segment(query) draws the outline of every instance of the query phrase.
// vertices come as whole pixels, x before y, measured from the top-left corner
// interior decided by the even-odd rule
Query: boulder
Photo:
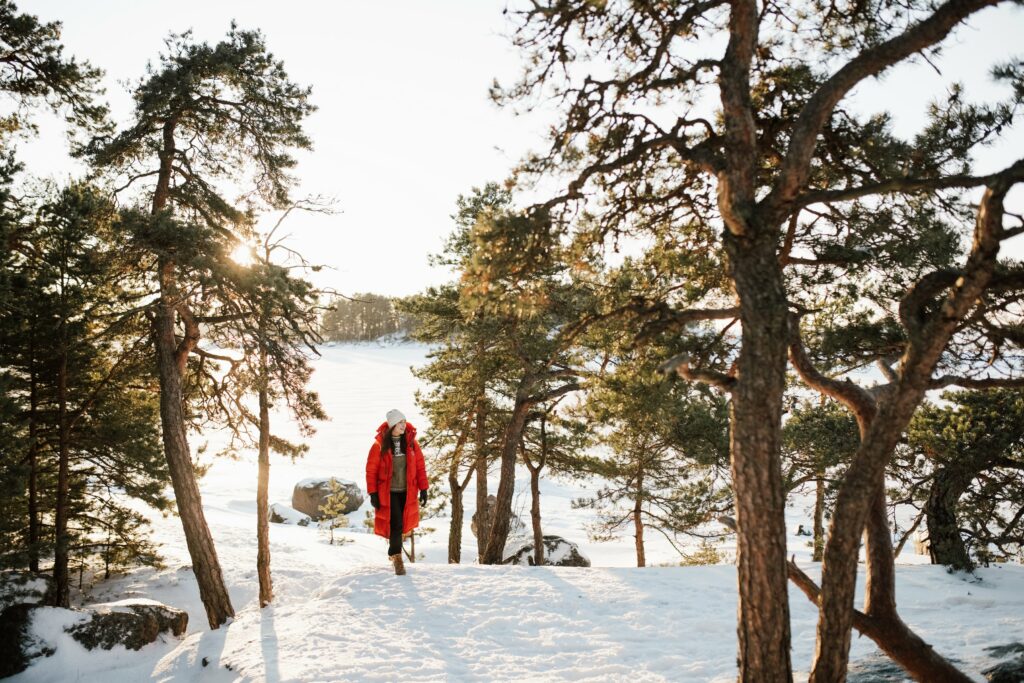
[[[176,636],[184,634],[187,628],[188,618],[187,612],[153,601],[123,601],[91,606],[88,611],[92,613],[92,619],[70,627],[67,632],[89,650],[100,648],[108,650],[117,645],[124,645],[127,649],[136,650],[156,640],[161,633],[169,631]]]
[[[522,537],[526,530],[526,525],[517,515],[511,514],[509,524],[509,538],[513,538]],[[494,516],[497,502],[494,494],[487,496],[486,503],[486,507],[484,511],[485,519],[488,525]],[[471,521],[471,531],[474,536],[479,538],[478,529],[478,525],[481,515],[479,510],[473,514]]]
[[[344,488],[347,498],[347,504],[341,514],[347,514],[358,509],[363,505],[365,498],[359,486],[353,482],[333,477],[325,478],[310,478],[298,482],[293,489],[292,508],[307,515],[313,520],[319,521],[323,516],[320,511],[320,507],[331,493],[330,483],[332,479],[338,482]]]
[[[11,605],[20,604],[47,604],[54,591],[54,582],[52,576],[48,574],[42,574],[25,571],[1,571],[0,576],[0,611]]]
[[[156,640],[160,633],[169,632],[179,637],[187,630],[188,616],[186,612],[149,600],[127,600],[122,602],[96,605],[82,611],[24,603],[9,606],[0,613],[0,679],[25,670],[35,658],[55,655],[54,634],[64,631],[90,650],[99,647],[108,650],[117,645],[136,650]]]
[[[295,509],[279,503],[274,503],[269,507],[270,513],[269,521],[272,523],[285,524],[292,524],[300,526],[308,526],[312,520],[309,516]]]
[[[591,562],[580,551],[577,545],[559,536],[545,535],[543,539],[544,547],[544,565],[552,566],[591,567]],[[532,541],[522,545],[503,561],[503,564],[524,565],[534,565],[534,545]]]

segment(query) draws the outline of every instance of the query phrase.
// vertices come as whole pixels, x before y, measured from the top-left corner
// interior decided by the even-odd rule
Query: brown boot
[[[399,553],[394,555],[390,555],[389,558],[393,565],[395,570],[395,574],[400,576],[405,575],[405,571],[403,559],[402,555],[403,554]]]

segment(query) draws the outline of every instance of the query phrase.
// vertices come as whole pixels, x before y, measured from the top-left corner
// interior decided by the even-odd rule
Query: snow
[[[386,560],[386,541],[367,532],[362,523],[370,502],[349,516],[350,526],[333,532],[349,542],[335,546],[314,526],[271,524],[270,534],[275,602],[261,611],[255,567],[256,458],[254,453],[216,461],[201,484],[205,510],[237,615],[219,630],[208,630],[178,518],[152,516],[166,567],[145,568],[89,586],[75,598],[78,604],[115,607],[119,601],[148,599],[189,611],[189,629],[182,639],[167,635],[140,650],[87,651],[62,630],[78,614],[56,609],[37,610],[32,633],[58,651],[55,656],[38,659],[12,681],[233,681],[538,680],[733,681],[736,674],[736,571],[731,564],[682,568],[668,543],[651,535],[647,549],[648,563],[658,565],[638,570],[631,536],[612,543],[591,543],[584,530],[594,513],[571,507],[571,500],[591,492],[579,483],[542,481],[543,532],[575,542],[595,566],[588,568],[475,565],[476,547],[466,512],[461,565],[447,565],[448,518],[426,519],[415,543],[419,561],[406,564],[408,575],[396,578]],[[322,425],[303,460],[273,459],[269,494],[280,512],[296,483],[336,472],[361,483],[366,454],[386,410],[398,406],[426,437],[430,431],[412,401],[418,385],[408,368],[425,362],[426,348],[411,344],[388,346],[362,344],[325,347],[313,382],[333,420]],[[951,574],[913,554],[909,542],[896,567],[900,615],[926,640],[981,682],[980,671],[995,663],[983,648],[1024,639],[1024,567],[1014,564],[980,569],[975,577]],[[789,589],[795,680],[806,680],[813,652],[816,609],[797,589]],[[790,551],[814,579],[820,574],[805,537],[794,536],[798,525],[812,527],[807,501],[798,501],[787,510]],[[874,643],[854,633],[850,656],[855,666],[879,660]],[[273,423],[285,438],[296,438],[282,415]],[[527,495],[516,496],[518,513],[528,505]],[[224,435],[205,434],[205,440],[218,446]],[[516,484],[519,491],[529,490],[525,472]],[[444,486],[444,477],[434,472],[433,486]],[[476,494],[471,487],[464,497],[471,506]],[[716,546],[730,556],[731,543]]]
[[[335,477],[309,477],[300,481],[296,484],[296,488],[314,488],[329,483],[332,479],[342,486],[353,485],[356,483],[355,482],[348,480]]]

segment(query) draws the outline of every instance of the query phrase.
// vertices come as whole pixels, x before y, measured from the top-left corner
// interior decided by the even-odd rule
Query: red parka
[[[378,428],[376,438],[369,451],[366,468],[367,493],[379,493],[380,506],[375,512],[374,533],[386,538],[390,537],[390,507],[393,458],[391,451],[381,455],[382,440],[388,436],[390,429],[386,421]],[[424,457],[416,438],[416,428],[407,422],[405,431],[407,452],[406,467],[407,485],[403,524],[403,534],[410,532],[419,525],[419,510],[418,491],[428,489],[428,485]]]

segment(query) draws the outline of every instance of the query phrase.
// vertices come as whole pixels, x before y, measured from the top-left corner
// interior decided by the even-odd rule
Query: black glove
[[[380,508],[380,504],[379,495],[376,491],[370,494],[370,501],[372,506],[375,510]]]
[[[420,505],[426,505],[427,501],[427,491],[426,489],[420,490],[419,495],[419,499]]]

